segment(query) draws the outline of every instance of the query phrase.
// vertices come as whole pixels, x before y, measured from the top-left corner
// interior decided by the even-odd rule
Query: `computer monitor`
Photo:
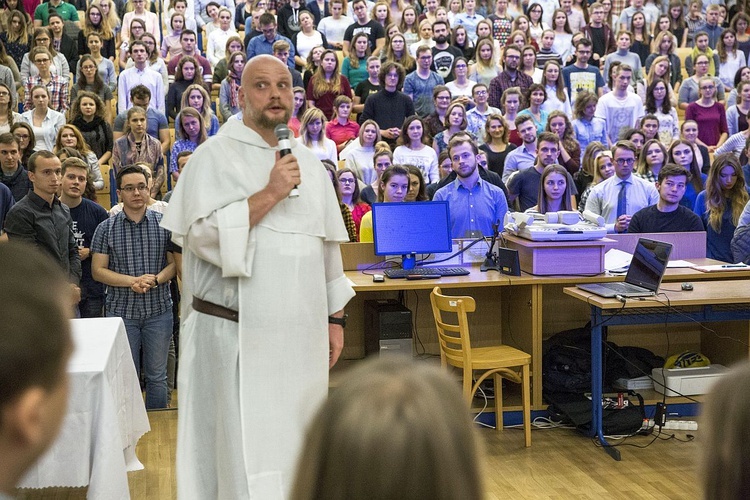
[[[447,253],[452,251],[452,242],[449,206],[447,201],[378,203],[372,204],[372,213],[375,255],[401,255],[403,269],[414,269],[416,262],[416,254]]]

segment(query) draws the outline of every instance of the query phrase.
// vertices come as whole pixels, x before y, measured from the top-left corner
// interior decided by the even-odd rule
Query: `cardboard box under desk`
[[[507,243],[507,247],[518,251],[521,270],[534,275],[592,275],[604,273],[604,257],[607,250],[615,246],[615,241],[607,238],[587,241],[562,241],[546,242],[532,241],[505,233],[504,237]]]

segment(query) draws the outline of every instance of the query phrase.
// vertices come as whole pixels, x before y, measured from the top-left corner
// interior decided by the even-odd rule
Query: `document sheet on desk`
[[[625,274],[631,262],[633,255],[629,253],[614,248],[607,251],[604,258],[604,271]]]

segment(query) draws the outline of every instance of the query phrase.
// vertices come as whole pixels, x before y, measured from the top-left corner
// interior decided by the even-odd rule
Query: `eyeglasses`
[[[8,97],[10,95],[9,92],[4,91],[0,91],[0,97]]]
[[[30,135],[24,134],[14,134],[14,137],[17,139],[25,140],[30,138]]]
[[[619,166],[627,165],[631,165],[634,164],[635,160],[634,158],[626,158],[628,159],[623,158],[615,159],[615,163]]]
[[[487,90],[478,90],[474,92],[474,93],[479,96],[480,95],[487,95]]]
[[[140,192],[144,192],[148,191],[148,186],[144,184],[139,184],[141,185],[134,186],[130,185],[122,187],[120,190],[130,194],[136,191],[136,190]]]
[[[35,59],[34,63],[49,63],[50,61],[50,59],[48,58],[44,59]]]
[[[701,89],[704,90],[714,90],[716,88],[715,85],[709,85],[707,86],[702,86]]]
[[[355,180],[357,179],[351,179],[347,177],[343,177],[339,178],[339,183],[342,184],[353,184],[358,181]]]

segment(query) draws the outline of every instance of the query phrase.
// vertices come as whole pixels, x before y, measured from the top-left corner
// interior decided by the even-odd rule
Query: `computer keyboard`
[[[384,270],[384,274],[389,278],[394,279],[403,279],[411,275],[431,275],[450,276],[461,276],[470,274],[469,270],[463,267],[418,267],[420,268],[408,269],[395,268]]]
[[[619,293],[638,293],[644,291],[642,287],[637,286],[626,283],[608,283],[607,288]]]

